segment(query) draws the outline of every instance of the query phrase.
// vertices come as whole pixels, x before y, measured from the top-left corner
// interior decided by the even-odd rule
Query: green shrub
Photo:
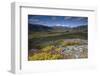
[[[56,45],[63,45],[64,44],[64,40],[60,39],[62,40],[58,40],[55,44]]]
[[[41,49],[41,51],[48,52],[52,50],[53,47],[54,49],[54,46],[52,45],[48,45],[50,46],[47,46]]]
[[[56,48],[55,47],[55,51],[59,52],[63,49],[62,48],[58,48],[60,47]]]
[[[80,45],[80,42],[64,42],[66,43],[62,46],[71,46],[76,45]]]
[[[59,54],[55,54],[53,55],[52,55],[51,59],[62,59],[63,57],[63,56]]]
[[[29,56],[29,60],[46,60],[51,58],[53,56],[49,53],[39,53],[34,55],[30,57]]]
[[[45,53],[39,53],[32,56],[29,56],[28,60],[30,61],[35,60],[49,60],[58,59],[62,59],[64,57],[62,55],[58,54]]]

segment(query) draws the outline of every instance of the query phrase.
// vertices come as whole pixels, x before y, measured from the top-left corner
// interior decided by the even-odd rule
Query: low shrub
[[[59,52],[63,49],[62,48],[58,48],[60,47],[56,48],[55,47],[55,51]]]
[[[56,54],[52,55],[51,59],[62,59],[64,57],[60,54]]]
[[[59,59],[63,58],[63,56],[59,54],[55,54],[47,53],[39,53],[32,56],[29,56],[28,60],[30,61],[33,60],[48,60]]]
[[[76,45],[80,45],[80,42],[64,42],[66,43],[62,46],[71,46]]]
[[[54,46],[52,45],[48,45],[50,46],[45,46],[45,47],[41,49],[41,51],[48,52],[52,50],[53,47],[54,49]]]

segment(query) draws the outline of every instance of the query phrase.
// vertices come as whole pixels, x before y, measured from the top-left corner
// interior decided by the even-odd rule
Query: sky
[[[69,27],[75,27],[83,25],[88,25],[88,17],[84,17],[74,16],[53,16],[39,15],[28,15],[28,23],[31,24],[39,24],[47,26],[51,26],[49,27],[54,26],[63,26],[66,27],[64,26]]]

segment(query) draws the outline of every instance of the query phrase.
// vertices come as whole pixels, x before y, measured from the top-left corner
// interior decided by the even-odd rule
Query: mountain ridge
[[[50,27],[45,25],[39,24],[28,24],[28,28],[29,32],[34,31],[34,32],[37,31],[41,31],[39,32],[43,31],[47,32],[50,31],[62,30],[61,31],[73,30],[71,29],[76,30],[85,30],[83,29],[87,30],[88,26],[87,25],[83,25],[75,27],[71,27],[73,28],[69,27],[59,26],[54,26]]]

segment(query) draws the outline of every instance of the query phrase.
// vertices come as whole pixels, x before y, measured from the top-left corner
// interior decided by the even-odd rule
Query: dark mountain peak
[[[87,25],[81,25],[73,28],[77,29],[84,29],[88,27]]]
[[[28,30],[31,31],[48,31],[52,29],[51,27],[45,25],[39,24],[28,24]]]

